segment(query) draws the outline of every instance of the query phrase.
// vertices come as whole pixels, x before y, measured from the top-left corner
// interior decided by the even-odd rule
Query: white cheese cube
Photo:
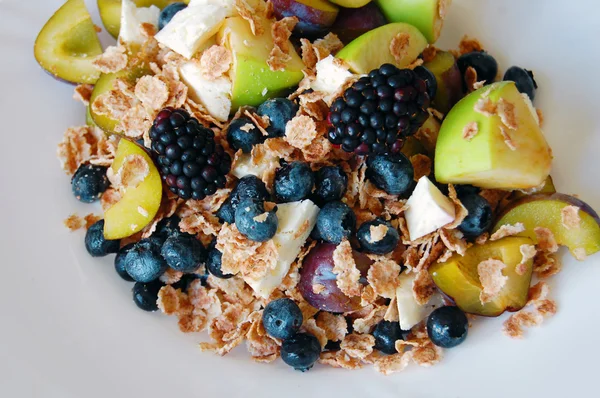
[[[201,104],[206,108],[210,115],[221,121],[227,121],[231,108],[231,82],[228,77],[223,76],[213,80],[208,80],[203,77],[199,65],[194,62],[188,62],[180,66],[179,70],[182,80],[189,87],[188,95],[195,101]]]
[[[223,7],[222,1],[206,1],[189,6],[176,14],[172,19],[155,37],[158,42],[185,57],[189,59],[198,51],[202,44],[214,35],[219,29],[226,17],[233,16],[234,11],[232,7]]]
[[[241,178],[247,175],[252,175],[257,176],[261,180],[266,170],[270,167],[273,162],[279,163],[279,157],[274,157],[264,158],[256,165],[252,160],[251,155],[247,154],[243,154],[235,163],[235,165],[231,172],[236,178]]]
[[[436,308],[443,306],[443,300],[441,294],[435,293],[427,304],[421,305],[415,300],[412,287],[417,273],[408,273],[404,272],[399,277],[400,284],[396,291],[397,304],[398,308],[400,328],[403,330],[409,330],[428,316]]]
[[[278,229],[274,237],[272,238],[279,254],[276,267],[272,270],[264,277],[258,280],[247,278],[245,280],[257,294],[267,299],[273,291],[280,285],[290,269],[291,264],[295,261],[306,241],[315,224],[320,209],[310,199],[296,202],[278,204],[278,208],[276,213],[278,218]]]
[[[131,0],[123,0],[121,11],[121,23],[119,35],[119,41],[125,44],[143,44],[146,38],[142,33],[141,28],[141,23],[148,23],[158,27],[158,21],[160,12],[159,8],[153,5],[149,7],[142,7],[138,8]]]
[[[316,79],[311,84],[311,88],[316,91],[320,91],[331,95],[338,91],[348,78],[352,76],[352,73],[345,68],[336,63],[335,57],[331,55],[319,61],[316,65]]]
[[[428,234],[452,222],[455,218],[455,210],[453,202],[440,191],[428,178],[424,176],[418,182],[414,191],[407,202],[408,208],[405,212],[406,221],[411,240],[415,240]]]

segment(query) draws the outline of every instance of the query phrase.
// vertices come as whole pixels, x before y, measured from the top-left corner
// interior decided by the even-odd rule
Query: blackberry
[[[412,135],[418,130],[428,117],[427,109],[430,103],[429,87],[420,75],[409,69],[400,69],[390,64],[384,64],[378,69],[371,71],[368,75],[361,78],[344,92],[343,96],[335,100],[330,109],[329,120],[332,126],[328,134],[329,140],[335,145],[340,145],[344,151],[361,155],[391,153],[398,153],[402,147],[402,140],[406,137]]]
[[[217,189],[225,187],[227,174],[231,167],[231,158],[215,140],[214,132],[203,126],[183,109],[164,108],[157,116],[150,130],[151,149],[158,154],[158,163],[162,177],[170,191],[184,199],[193,199],[200,200],[215,193]]]

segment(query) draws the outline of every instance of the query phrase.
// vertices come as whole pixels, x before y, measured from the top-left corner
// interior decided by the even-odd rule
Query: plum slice
[[[314,307],[326,311],[339,313],[355,311],[361,308],[360,301],[360,297],[347,297],[338,287],[336,281],[336,276],[332,271],[334,266],[333,255],[336,245],[327,243],[321,243],[314,247],[304,259],[302,265],[300,272],[301,278],[298,286],[301,293],[305,300]],[[366,274],[372,262],[366,255],[355,251],[353,255],[362,276],[366,279]],[[325,289],[317,293],[312,287],[316,285],[322,285]]]
[[[435,75],[438,89],[433,100],[434,107],[442,113],[446,113],[464,96],[463,85],[463,79],[454,57],[451,53],[443,51],[438,51],[433,59],[423,65]]]
[[[68,0],[47,22],[37,36],[34,46],[34,54],[37,61],[45,70],[58,79],[73,83],[83,83],[94,84],[100,76],[100,72],[93,65],[94,58],[101,55],[103,51],[92,21],[91,17],[86,8],[83,0]]]
[[[536,226],[549,229],[553,234],[558,244],[567,246],[572,253],[578,260],[600,251],[600,217],[588,204],[574,197],[564,194],[556,193],[554,194],[538,194],[525,197],[511,203],[502,211],[494,228],[494,233],[503,225],[521,223],[525,226],[525,231],[518,235],[526,236],[537,242],[535,231]],[[563,211],[568,206],[577,207],[580,220],[576,225],[563,224]]]

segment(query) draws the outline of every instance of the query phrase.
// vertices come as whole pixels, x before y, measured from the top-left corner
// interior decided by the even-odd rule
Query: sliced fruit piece
[[[438,88],[433,103],[435,108],[443,113],[447,113],[464,95],[463,86],[463,79],[454,57],[451,53],[443,51],[438,51],[435,56],[431,61],[425,63],[424,66],[428,69],[435,75]]]
[[[409,158],[417,154],[425,154],[427,151],[423,145],[418,139],[413,136],[407,137],[401,150],[401,152]]]
[[[123,0],[121,8],[121,24],[119,34],[119,42],[120,42],[135,50],[137,50],[148,38],[142,33],[141,24],[150,24],[158,31],[158,22],[160,13],[160,9],[153,5],[146,7],[137,7],[135,3],[131,0]]]
[[[452,0],[396,0],[392,1],[386,0],[376,0],[377,3],[389,22],[404,22],[409,23],[415,26],[420,30],[430,43],[435,43],[439,37],[447,10]]]
[[[433,156],[435,153],[435,148],[437,141],[441,124],[436,117],[430,115],[428,119],[424,123],[415,135],[419,142],[425,149],[425,153],[429,154]]]
[[[92,65],[95,57],[101,55],[103,51],[92,21],[91,17],[86,8],[83,0],[68,0],[48,21],[37,36],[34,46],[34,54],[37,61],[43,68],[56,78],[74,83],[85,83],[92,84],[96,82],[101,73]]]
[[[106,74],[102,74],[96,83],[90,99],[90,104],[93,104],[97,97],[104,93],[114,89],[114,82],[118,79],[122,79],[131,84],[135,84],[138,78],[151,73],[149,67],[144,63],[133,66],[115,73]],[[113,119],[106,115],[96,114],[91,110],[91,117],[96,125],[108,133],[112,134],[116,133],[115,129],[119,121]]]
[[[363,7],[357,8],[342,8],[330,30],[337,35],[344,43],[348,43],[365,33],[388,23],[376,4],[372,2]]]
[[[350,8],[357,8],[362,7],[366,5],[372,1],[370,0],[330,0],[332,4],[333,3],[343,7]]]
[[[210,115],[221,121],[227,121],[231,108],[231,82],[228,77],[224,76],[215,79],[209,80],[203,77],[200,65],[196,62],[188,62],[183,64],[178,68],[182,79],[189,89],[188,94],[191,98],[204,106]]]
[[[423,305],[419,304],[415,299],[413,291],[413,283],[417,275],[416,273],[408,273],[404,272],[399,277],[399,285],[396,291],[397,304],[399,316],[399,321],[401,330],[409,330],[424,319],[428,317],[433,310],[444,305],[442,296],[438,291],[433,295],[427,304]]]
[[[331,26],[335,21],[339,11],[338,7],[325,0],[272,0],[274,11],[277,18],[289,17],[293,16],[297,17],[299,21],[315,27],[319,27],[323,28]]]
[[[106,30],[116,39],[119,35],[121,23],[122,4],[122,0],[97,0],[98,7],[101,19]],[[189,0],[132,0],[137,7],[149,7],[153,5],[162,9],[168,5],[175,2],[180,2],[189,3]]]
[[[354,40],[337,53],[336,57],[343,59],[349,64],[351,70],[355,73],[363,74],[368,73],[386,63],[393,64],[400,68],[404,68],[414,62],[427,45],[427,41],[418,29],[411,25],[404,23],[391,23],[370,31],[362,35]]]
[[[522,245],[532,245],[534,241],[525,237],[507,237],[496,241],[489,241],[483,245],[475,245],[468,249],[463,257],[456,254],[443,263],[436,263],[429,268],[429,272],[438,288],[453,300],[460,309],[468,313],[485,316],[497,316],[506,311],[518,311],[526,305],[533,268],[533,259],[525,261],[524,273],[520,276],[516,270],[523,258],[520,249]],[[501,272],[507,279],[501,290],[490,301],[483,304],[480,299],[480,295],[483,289],[478,272],[478,264],[489,259],[501,260],[506,266]]]
[[[269,98],[280,96],[288,89],[296,85],[303,77],[302,71],[304,64],[290,43],[290,53],[291,59],[287,62],[286,67],[283,71],[272,71],[267,64],[267,60],[274,45],[271,33],[271,22],[263,18],[264,34],[254,36],[247,21],[240,17],[233,17],[226,20],[218,34],[217,40],[227,46],[233,52],[233,65],[229,73],[233,83],[232,92],[232,112],[236,111],[240,106],[245,105],[257,106]]]
[[[588,204],[572,196],[557,193],[553,194],[538,194],[524,197],[511,203],[502,211],[494,228],[494,233],[503,225],[522,223],[525,227],[525,231],[518,236],[527,236],[537,242],[535,227],[541,227],[549,229],[553,234],[558,244],[567,246],[572,254],[578,259],[582,259],[586,256],[600,251],[600,217]],[[579,209],[577,213],[581,221],[574,221],[572,225],[567,218],[563,221],[563,210],[569,206],[574,206]]]
[[[548,177],[545,182],[543,187],[538,191],[537,192],[529,193],[529,194],[522,191],[514,191],[513,194],[512,199],[516,200],[524,197],[529,196],[532,194],[550,194],[557,193],[557,191],[553,182],[552,176],[548,176]]]
[[[437,142],[435,158],[435,174],[437,182],[459,184],[471,184],[479,187],[497,189],[528,189],[540,186],[549,175],[552,158],[551,151],[537,122],[527,97],[520,94],[513,82],[500,82],[482,88],[470,94],[453,107],[446,117],[442,125]]]
[[[415,188],[407,202],[407,209],[405,212],[406,221],[411,240],[416,240],[454,221],[456,215],[453,202],[447,197],[424,175],[419,180]]]
[[[121,139],[112,166],[113,172],[117,173],[128,157],[132,155],[142,156],[149,165],[149,174],[136,186],[126,188],[120,200],[106,211],[104,217],[105,221],[104,232],[105,238],[110,240],[121,239],[138,232],[151,222],[159,209],[162,197],[162,182],[159,173],[152,160],[144,149],[127,139]]]
[[[96,126],[91,114],[91,110],[90,106],[86,106],[86,124],[89,126]]]

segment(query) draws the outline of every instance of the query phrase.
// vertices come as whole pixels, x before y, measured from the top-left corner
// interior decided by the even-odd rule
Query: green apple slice
[[[455,105],[445,118],[439,133],[435,155],[435,174],[437,182],[459,184],[470,184],[484,188],[512,190],[517,189],[528,189],[540,186],[549,175],[552,158],[551,151],[539,126],[530,101],[520,94],[513,82],[500,82],[482,88],[470,94]],[[505,122],[514,128],[509,128]]]
[[[330,0],[330,2],[346,8],[359,8],[364,6],[371,2],[371,0]]]
[[[509,204],[501,213],[494,228],[494,232],[504,225],[514,225],[521,222],[526,230],[518,235],[526,236],[537,242],[535,227],[548,228],[553,234],[558,244],[567,246],[574,257],[581,259],[600,251],[600,217],[588,204],[572,196],[558,193],[554,194],[539,194],[527,196]],[[571,226],[563,223],[563,210],[568,206],[573,206],[579,209],[578,213],[580,220],[577,226]]]
[[[106,211],[104,217],[105,221],[104,230],[104,235],[106,239],[112,240],[125,238],[138,232],[151,222],[160,207],[162,196],[162,181],[157,169],[146,151],[134,143],[126,139],[121,139],[118,146],[112,166],[113,170],[116,174],[128,156],[135,155],[143,156],[149,166],[149,174],[135,187],[127,188],[120,200]]]
[[[240,106],[248,105],[257,106],[267,99],[284,94],[287,90],[297,85],[304,76],[302,72],[304,65],[301,59],[291,45],[291,58],[287,63],[285,69],[281,71],[272,71],[266,63],[274,46],[269,20],[263,19],[264,33],[260,35],[253,35],[247,21],[240,17],[233,17],[225,20],[217,36],[217,41],[225,44],[233,53],[233,65],[229,73],[232,83],[232,104],[231,111],[235,112]]]
[[[101,74],[93,65],[95,57],[101,55],[103,51],[95,30],[91,17],[86,8],[83,0],[68,0],[48,21],[37,36],[34,46],[34,54],[37,61],[43,68],[55,77],[68,82],[94,84]]]
[[[114,89],[114,82],[119,78],[124,80],[131,84],[135,84],[138,79],[143,76],[151,73],[151,71],[146,63],[141,63],[122,70],[116,73],[102,74],[94,86],[90,100],[90,108],[98,96],[104,93]],[[91,119],[96,125],[106,132],[110,134],[116,133],[115,129],[119,121],[111,118],[106,115],[94,113],[92,109],[90,109]]]
[[[413,25],[420,30],[430,43],[435,43],[440,35],[447,8],[450,4],[452,0],[375,0],[389,22],[405,22]]]
[[[463,85],[463,78],[457,65],[456,60],[451,53],[443,51],[437,51],[435,57],[430,61],[422,65],[432,72],[436,78],[438,88],[434,99],[433,100],[434,108],[445,114],[464,96]]]
[[[121,8],[122,0],[97,0],[97,4],[102,22],[107,32],[116,39],[119,36],[121,20]],[[189,0],[133,0],[133,1],[137,7],[149,7],[153,5],[162,9],[168,5],[175,2],[180,2],[189,3]]]
[[[348,63],[352,72],[359,74],[364,74],[378,68],[382,65],[388,63],[393,64],[400,68],[404,68],[414,62],[421,53],[427,46],[427,41],[421,32],[415,27],[409,24],[403,23],[391,23],[372,30],[358,37],[337,53],[336,57],[342,59]],[[402,56],[397,60],[390,49],[393,40],[402,35],[408,40],[405,47],[401,50]]]

